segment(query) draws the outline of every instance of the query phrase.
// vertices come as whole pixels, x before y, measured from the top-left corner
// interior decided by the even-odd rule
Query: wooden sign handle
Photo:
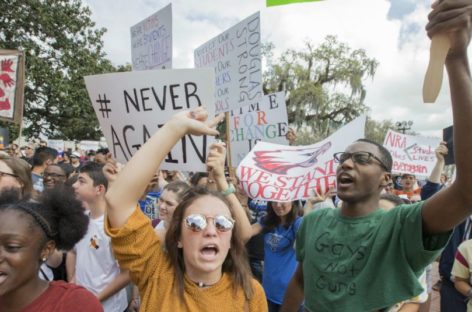
[[[424,81],[423,88],[423,99],[424,103],[434,103],[438,96],[442,83],[444,66],[446,57],[450,47],[450,43],[448,37],[440,34],[433,37],[431,43],[430,54],[430,58]]]

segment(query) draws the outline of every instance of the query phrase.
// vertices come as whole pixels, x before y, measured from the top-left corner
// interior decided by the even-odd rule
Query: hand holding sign
[[[207,157],[207,165],[208,171],[216,182],[219,178],[225,180],[225,172],[224,167],[225,169],[226,149],[224,143],[215,143],[210,147],[210,151]]]
[[[435,154],[438,162],[443,162],[445,161],[445,157],[448,153],[448,149],[446,145],[446,142],[442,141],[439,145],[435,150]]]
[[[432,6],[433,10],[428,17],[430,21],[426,27],[428,35],[432,40],[430,67],[425,78],[425,83],[423,91],[424,102],[434,102],[437,96],[442,78],[442,67],[446,59],[451,60],[465,57],[467,53],[467,47],[470,40],[472,24],[472,2],[469,0],[445,0],[440,2],[436,1]],[[430,77],[433,80],[427,81]]]

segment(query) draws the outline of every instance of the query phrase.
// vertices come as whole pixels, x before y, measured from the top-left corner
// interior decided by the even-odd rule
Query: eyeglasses
[[[54,173],[43,173],[43,178],[49,177],[54,178],[58,178],[65,177],[65,175],[58,174]]]
[[[371,153],[369,152],[363,151],[361,151],[352,153],[346,152],[341,152],[333,154],[335,161],[341,164],[345,162],[346,160],[351,159],[356,163],[363,165],[366,165],[370,163],[372,158],[376,160],[380,166],[388,172],[390,171],[384,163],[377,157]]]
[[[203,215],[199,214],[191,214],[185,218],[185,226],[194,232],[198,232],[202,231],[206,228],[208,224],[207,220],[209,219],[213,220],[213,223],[216,229],[221,232],[226,232],[232,230],[234,226],[235,220],[225,216],[220,215],[213,217],[207,217]]]
[[[19,178],[17,177],[19,176],[14,174],[1,171],[0,172],[0,178],[5,177],[3,176],[8,176],[16,178]]]

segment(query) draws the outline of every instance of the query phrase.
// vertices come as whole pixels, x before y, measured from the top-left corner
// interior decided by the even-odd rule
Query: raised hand
[[[110,152],[108,155],[107,153],[107,161],[103,168],[103,173],[107,180],[109,184],[112,184],[116,179],[122,167],[122,165],[117,162],[112,156]]]
[[[213,129],[217,124],[223,120],[224,116],[225,115],[221,114],[211,120],[207,122],[208,113],[204,107],[199,107],[190,111],[183,111],[173,116],[169,123],[174,123],[181,129],[186,131],[186,133],[194,135],[217,135],[220,133],[215,129]]]
[[[314,195],[311,197],[307,199],[311,204],[319,203],[320,202],[324,202],[326,199],[331,197],[335,195],[335,190],[333,187],[329,187],[329,189],[325,191],[322,190],[321,189],[319,193],[316,187],[314,190]]]
[[[428,16],[429,22],[426,27],[427,34],[430,38],[437,34],[447,34],[450,44],[449,52],[447,58],[449,59],[457,57],[461,57],[466,55],[471,36],[472,28],[472,0],[444,0],[440,2],[436,1],[432,6],[433,10]]]
[[[212,176],[214,180],[225,179],[225,170],[226,148],[224,143],[215,143],[211,145],[209,153],[207,157],[207,163],[206,161],[208,171]]]
[[[435,154],[438,162],[444,162],[444,158],[448,153],[448,149],[446,145],[446,142],[442,141],[439,145],[435,150]]]

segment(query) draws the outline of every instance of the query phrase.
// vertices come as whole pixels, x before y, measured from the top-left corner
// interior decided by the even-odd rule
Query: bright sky
[[[329,34],[337,35],[339,40],[346,43],[353,49],[364,48],[369,56],[376,58],[380,64],[373,81],[366,81],[367,89],[366,103],[371,109],[370,115],[377,120],[390,119],[394,121],[413,120],[413,130],[428,135],[441,136],[441,129],[452,124],[452,115],[449,99],[449,88],[445,78],[438,101],[434,104],[422,104],[422,86],[429,56],[429,41],[424,30],[431,0],[331,0],[294,4],[267,8],[264,0],[176,0],[172,2],[173,18],[173,68],[193,68],[193,50],[210,39],[257,11],[261,13],[261,30],[263,42],[272,41],[275,45],[277,54],[289,48],[301,49],[307,39],[318,45]],[[169,0],[84,0],[90,7],[98,27],[104,27],[108,29],[104,37],[105,51],[115,65],[131,63],[130,27],[169,4]]]

